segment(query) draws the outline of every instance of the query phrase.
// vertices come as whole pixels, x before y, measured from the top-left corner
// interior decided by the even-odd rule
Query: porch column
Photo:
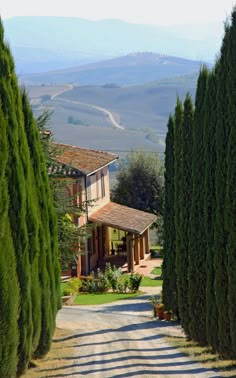
[[[138,237],[135,241],[134,254],[135,264],[138,265],[139,265],[140,259],[140,237]]]
[[[145,247],[144,239],[144,235],[142,235],[140,239],[140,259],[144,259]]]
[[[134,270],[134,242],[133,237],[134,239],[134,234],[130,234],[128,235],[126,240],[127,246],[126,245],[127,251],[127,256],[128,270],[129,272],[133,272]]]
[[[98,235],[98,258],[100,259],[104,257],[104,253],[103,238],[103,226],[99,226]]]
[[[144,235],[145,233],[145,247],[146,251],[145,252],[146,254],[150,253],[150,241],[149,228],[145,231]]]
[[[103,228],[104,226],[104,233],[105,239],[104,243],[105,249],[105,255],[109,255],[110,247],[109,232],[109,231],[108,227],[104,225]]]

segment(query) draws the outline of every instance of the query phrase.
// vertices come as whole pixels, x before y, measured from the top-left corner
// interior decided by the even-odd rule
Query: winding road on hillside
[[[51,100],[61,101],[78,105],[83,105],[81,106],[89,107],[93,109],[97,110],[105,114],[109,119],[113,127],[124,130],[125,128],[117,122],[113,113],[109,110],[105,108],[95,105],[81,102],[77,101],[70,100],[61,98],[58,98],[58,96],[73,89],[73,85],[69,84],[68,83],[68,88],[61,91],[51,96]]]

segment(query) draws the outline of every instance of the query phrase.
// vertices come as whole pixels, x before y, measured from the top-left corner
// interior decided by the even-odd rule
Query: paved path
[[[79,377],[99,377],[103,378],[138,377],[195,377],[219,377],[216,373],[208,370],[184,356],[165,341],[164,334],[175,335],[181,335],[181,327],[173,322],[160,321],[152,318],[152,310],[149,300],[149,293],[139,297],[104,305],[63,307],[57,318],[57,326],[72,331],[71,336],[65,337],[58,341],[72,339],[75,344],[70,357],[66,361],[62,370],[55,373],[54,377],[64,377],[68,376]]]

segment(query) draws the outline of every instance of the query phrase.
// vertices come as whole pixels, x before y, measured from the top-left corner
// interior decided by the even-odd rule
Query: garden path
[[[160,288],[152,288],[152,293],[148,292],[139,297],[104,305],[69,307],[64,307],[59,313],[57,319],[57,326],[71,331],[71,335],[61,338],[54,342],[65,342],[69,339],[74,341],[74,346],[71,351],[71,356],[67,358],[57,372],[54,371],[54,377],[63,377],[67,376],[80,377],[108,377],[112,378],[141,377],[176,377],[218,377],[215,372],[206,369],[182,354],[167,342],[164,335],[182,335],[181,327],[175,322],[160,321],[152,317],[152,310],[148,297],[153,293],[153,289],[160,290]]]
[[[108,304],[87,306],[64,306],[59,312],[57,318],[57,330],[51,351],[44,362],[27,374],[25,378],[65,377],[126,378],[130,377],[159,378],[191,378],[195,377],[204,378],[216,378],[220,376],[188,358],[182,354],[173,346],[168,343],[165,336],[183,336],[180,325],[175,322],[160,321],[153,317],[153,310],[149,301],[150,295],[160,295],[161,287],[142,287],[143,295],[136,297]],[[155,259],[142,262],[140,266],[135,267],[137,271],[148,276],[153,268],[162,264]]]

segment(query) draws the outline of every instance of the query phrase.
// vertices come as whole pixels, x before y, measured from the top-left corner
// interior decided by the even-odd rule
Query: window
[[[87,187],[87,200],[91,200],[92,199],[91,196],[92,198],[91,185],[91,178],[89,177],[87,177],[87,183],[86,181]]]

